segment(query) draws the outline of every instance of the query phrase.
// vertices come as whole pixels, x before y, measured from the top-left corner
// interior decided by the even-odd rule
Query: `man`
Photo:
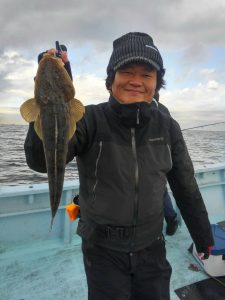
[[[79,221],[77,233],[82,237],[82,248],[87,279],[89,300],[120,300],[124,299],[143,300],[160,300],[169,299],[169,285],[171,273],[171,267],[166,259],[165,244],[162,234],[164,211],[163,198],[165,191],[167,178],[178,206],[199,252],[208,255],[208,246],[213,245],[213,240],[207,213],[194,176],[194,171],[179,125],[169,116],[154,108],[152,101],[153,97],[164,84],[164,74],[163,61],[159,51],[150,36],[144,33],[132,32],[121,37],[114,41],[112,54],[107,67],[106,86],[110,93],[109,101],[98,105],[90,105],[86,107],[84,116],[77,124],[77,129],[68,146],[68,161],[72,160],[76,155],[80,181],[79,201],[81,210],[81,217]],[[31,122],[25,144],[27,163],[35,170],[46,172],[42,142],[38,139]]]

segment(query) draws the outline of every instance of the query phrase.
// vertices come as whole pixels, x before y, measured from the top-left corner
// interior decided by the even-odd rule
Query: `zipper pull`
[[[140,121],[139,120],[140,108],[138,108],[137,111],[137,115],[136,124],[139,125]]]

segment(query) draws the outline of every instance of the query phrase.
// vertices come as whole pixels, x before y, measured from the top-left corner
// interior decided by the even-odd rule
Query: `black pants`
[[[87,278],[88,290],[88,299],[91,300],[166,300],[170,299],[169,292],[169,286],[172,269],[169,263],[166,259],[165,243],[163,239],[155,241],[150,247],[140,251],[132,253],[124,253],[112,250],[91,244],[83,240],[82,246],[85,270]]]

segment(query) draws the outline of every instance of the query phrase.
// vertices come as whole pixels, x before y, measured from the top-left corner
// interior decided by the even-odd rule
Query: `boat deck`
[[[61,203],[55,219],[52,231],[48,233],[51,216],[47,183],[26,186],[6,187],[0,187],[0,300],[86,300],[88,295],[80,245],[80,239],[75,233],[76,224],[70,222],[66,212],[65,207],[79,191],[79,181],[65,181]],[[183,221],[174,236],[166,237],[167,257],[172,266],[173,270],[171,281],[171,300],[179,299],[173,290],[207,278],[203,270],[195,271],[189,269],[190,264],[197,264],[194,258],[188,251],[192,241]],[[207,166],[196,171],[196,177],[212,224],[225,220],[225,163],[217,165]]]
[[[33,242],[28,244],[18,245],[8,249],[0,248],[0,300],[6,300],[67,300],[76,299],[83,300],[87,299],[87,292],[86,279],[83,266],[82,255],[80,248],[80,239],[75,233],[71,244],[66,244],[59,240],[51,240],[43,242]],[[196,264],[195,259],[187,250],[192,242],[185,225],[179,226],[175,235],[171,237],[166,237],[167,256],[172,266],[173,270],[171,282],[171,300],[179,299],[173,290],[184,286],[207,278],[207,276],[201,271],[193,271],[189,269],[190,264]],[[223,220],[221,215],[216,221]]]

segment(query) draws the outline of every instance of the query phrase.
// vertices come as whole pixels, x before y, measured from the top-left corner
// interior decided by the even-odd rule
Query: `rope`
[[[225,287],[225,283],[224,283],[220,280],[217,278],[213,276],[212,276],[204,270],[203,271],[204,273],[212,279],[221,285]]]
[[[203,125],[194,127],[182,129],[182,131],[194,129],[208,126],[214,125],[221,124],[225,123],[225,122],[219,122],[215,123],[207,124]]]

